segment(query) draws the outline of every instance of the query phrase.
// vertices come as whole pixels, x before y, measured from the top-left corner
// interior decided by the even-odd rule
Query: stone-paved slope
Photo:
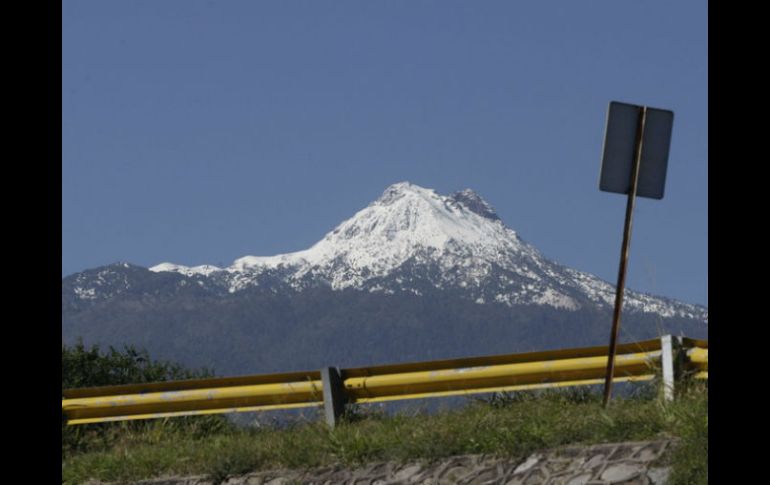
[[[530,485],[662,485],[667,482],[669,469],[659,465],[663,456],[674,443],[669,440],[594,445],[585,447],[573,446],[533,454],[524,461],[519,461],[480,455],[470,455],[448,458],[431,463],[415,462],[402,464],[386,463],[377,463],[356,469],[332,467],[302,471],[289,471],[285,470],[254,473],[225,480],[223,485],[350,484],[364,485],[407,484],[441,485],[448,484],[482,485],[487,484]],[[215,482],[204,477],[158,479],[142,481],[136,485],[215,485]]]

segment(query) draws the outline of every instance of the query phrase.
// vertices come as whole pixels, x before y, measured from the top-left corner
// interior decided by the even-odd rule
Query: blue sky
[[[63,2],[62,145],[62,276],[122,260],[147,267],[165,261],[188,264],[227,264],[244,255],[269,255],[307,248],[338,224],[375,199],[390,184],[405,180],[445,193],[472,187],[496,208],[503,221],[554,261],[616,281],[626,197],[597,190],[607,103],[614,100],[674,110],[675,115],[665,199],[637,201],[627,287],[701,304],[708,304],[707,2],[439,1],[122,1],[69,0]]]

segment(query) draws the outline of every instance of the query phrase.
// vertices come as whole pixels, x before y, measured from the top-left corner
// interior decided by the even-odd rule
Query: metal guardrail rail
[[[62,411],[69,425],[166,417],[324,406],[328,423],[334,427],[346,403],[368,403],[396,400],[599,384],[604,382],[609,347],[591,347],[343,369],[330,367],[314,371],[202,379],[63,390]],[[684,376],[708,380],[708,342],[681,337],[664,336],[658,339],[618,345],[613,381],[645,381],[662,374],[666,399],[672,399],[674,382]]]

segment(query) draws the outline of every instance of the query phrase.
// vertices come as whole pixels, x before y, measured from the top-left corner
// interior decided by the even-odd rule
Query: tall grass
[[[484,453],[520,460],[536,450],[571,444],[589,444],[670,437],[679,437],[680,443],[671,457],[673,469],[672,480],[675,484],[707,484],[707,390],[702,386],[688,386],[672,404],[661,401],[654,390],[614,400],[608,410],[603,410],[599,393],[583,390],[534,392],[499,395],[481,400],[471,400],[462,408],[431,414],[404,414],[388,415],[357,406],[349,407],[346,419],[335,430],[328,429],[321,418],[299,421],[279,429],[275,427],[259,428],[214,427],[207,429],[181,426],[174,428],[161,421],[149,422],[143,429],[128,429],[81,452],[74,452],[63,458],[63,478],[65,483],[81,483],[91,478],[121,482],[165,475],[206,474],[220,481],[228,475],[273,468],[301,468],[337,464],[354,466],[373,461],[431,460],[453,455]]]

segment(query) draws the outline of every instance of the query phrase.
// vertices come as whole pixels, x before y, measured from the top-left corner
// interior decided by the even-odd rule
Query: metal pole
[[[607,367],[604,390],[603,405],[606,409],[610,399],[615,360],[617,340],[620,323],[620,317],[622,306],[630,244],[632,222],[632,218],[638,183],[638,178],[647,108],[643,105],[639,112],[636,135],[634,156],[631,173],[631,179],[628,194],[623,238],[618,279],[616,289],[616,295],[613,316],[613,322],[610,339]]]

